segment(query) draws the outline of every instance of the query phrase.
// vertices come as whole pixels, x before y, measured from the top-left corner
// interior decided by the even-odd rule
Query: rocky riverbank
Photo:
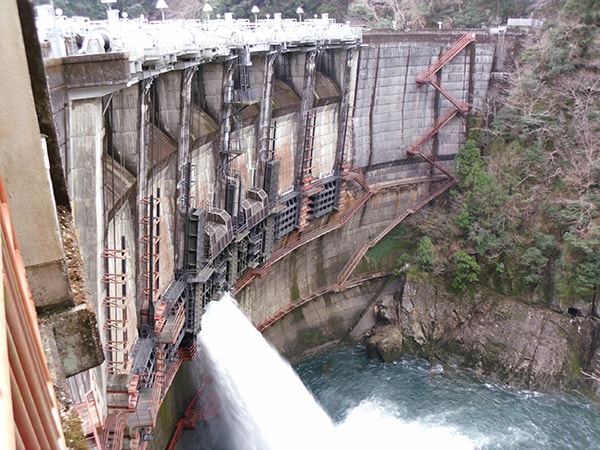
[[[584,376],[583,372],[593,374],[598,358],[596,352],[600,330],[600,321],[590,314],[560,312],[487,292],[479,292],[459,298],[428,282],[411,280],[400,284],[395,293],[381,298],[374,307],[379,322],[365,337],[369,353],[386,361],[393,361],[404,355],[415,355],[445,364],[471,367],[483,376],[489,376],[517,387],[542,390],[565,389],[585,389],[600,394],[599,383]]]

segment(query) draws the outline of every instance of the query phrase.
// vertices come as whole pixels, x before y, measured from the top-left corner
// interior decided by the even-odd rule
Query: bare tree
[[[403,29],[420,29],[426,27],[426,20],[427,16],[430,12],[430,7],[429,3],[423,0],[392,0],[392,6],[394,15],[398,28]]]

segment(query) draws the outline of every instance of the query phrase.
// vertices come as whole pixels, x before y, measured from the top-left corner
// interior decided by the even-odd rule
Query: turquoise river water
[[[431,367],[427,361],[408,358],[395,363],[385,363],[367,358],[362,346],[324,351],[292,368],[247,320],[233,299],[226,295],[221,301],[211,302],[204,316],[200,342],[201,364],[210,371],[214,401],[221,409],[217,416],[198,423],[195,430],[185,431],[177,449],[235,450],[390,450],[394,449],[437,450],[525,450],[600,449],[600,405],[577,393],[549,394],[507,388],[500,385],[481,381],[470,372],[454,368]]]
[[[600,405],[579,394],[550,394],[506,388],[497,384],[483,382],[468,371],[455,369],[443,369],[439,366],[430,367],[427,361],[408,358],[396,363],[386,363],[368,359],[365,350],[359,347],[326,351],[298,365],[295,369],[307,387],[334,421],[351,433],[361,436],[367,435],[368,449],[530,449],[534,450],[551,449],[600,449]]]

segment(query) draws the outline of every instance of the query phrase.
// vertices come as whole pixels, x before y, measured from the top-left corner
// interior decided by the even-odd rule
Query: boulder
[[[366,346],[368,353],[371,357],[380,359],[386,362],[393,362],[399,360],[402,355],[402,349],[403,337],[399,327],[392,325],[384,325],[376,328],[372,332],[366,339]]]

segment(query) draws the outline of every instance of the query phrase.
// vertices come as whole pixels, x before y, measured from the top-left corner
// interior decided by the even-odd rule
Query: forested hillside
[[[560,8],[556,17],[547,20],[542,30],[530,35],[505,88],[504,95],[489,104],[489,110],[471,118],[468,141],[455,160],[460,184],[445,204],[411,219],[409,230],[418,246],[405,251],[398,264],[410,260],[418,264],[411,272],[416,276],[439,276],[446,281],[449,289],[459,294],[480,289],[482,284],[500,293],[517,296],[563,311],[571,307],[583,312],[594,312],[600,279],[600,1],[566,1]]]

